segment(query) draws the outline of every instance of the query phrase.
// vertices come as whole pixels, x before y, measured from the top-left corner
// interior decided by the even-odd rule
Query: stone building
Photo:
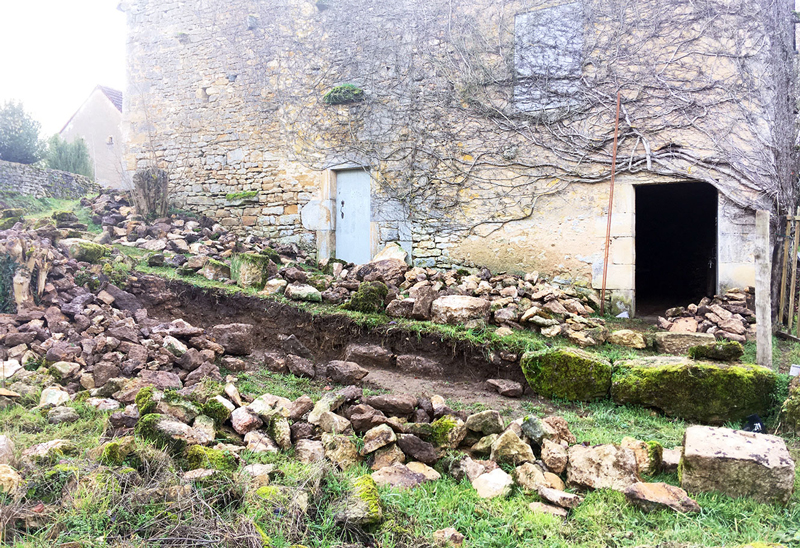
[[[123,163],[122,158],[123,146],[121,129],[123,93],[105,86],[97,86],[58,134],[68,143],[82,137],[86,143],[94,165],[95,179],[102,187],[123,188]]]
[[[601,287],[616,116],[616,96],[621,100],[607,286],[619,308],[682,303],[718,289],[754,284],[753,246],[755,209],[782,213],[794,204],[792,71],[794,18],[787,0],[492,0],[376,2],[372,0],[208,0],[190,3],[173,0],[125,0],[121,6],[128,19],[128,87],[125,97],[126,166],[129,171],[155,165],[170,172],[171,197],[179,206],[201,212],[232,228],[306,246],[323,259],[331,256],[362,263],[391,241],[407,249],[414,264],[544,272],[554,277]]]

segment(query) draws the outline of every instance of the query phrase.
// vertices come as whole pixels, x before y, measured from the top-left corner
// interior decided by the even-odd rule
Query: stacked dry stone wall
[[[62,171],[39,168],[29,165],[0,161],[0,191],[13,192],[38,198],[49,197],[47,198],[74,199],[95,192],[99,192],[99,186],[88,178],[84,176]]]
[[[321,258],[336,254],[337,180],[334,172],[361,167],[369,170],[372,180],[368,233],[373,253],[391,241],[404,246],[418,266],[488,266],[495,270],[543,272],[599,286],[603,270],[616,92],[622,88],[623,114],[619,136],[609,290],[631,292],[634,285],[634,185],[692,181],[712,184],[740,218],[772,206],[770,184],[788,180],[780,155],[792,149],[787,124],[768,122],[791,117],[784,86],[790,15],[781,2],[766,10],[763,0],[668,0],[669,10],[656,0],[576,1],[525,0],[450,2],[446,0],[371,1],[253,0],[182,2],[175,0],[122,0],[128,23],[128,86],[123,126],[128,138],[124,166],[131,172],[156,165],[170,173],[170,199],[179,207],[205,214],[235,232],[269,237],[281,243],[296,243]],[[720,284],[748,285],[753,259],[738,243],[747,227],[728,230],[721,223],[720,262],[746,272]],[[738,29],[732,46],[729,28]],[[682,48],[688,57],[673,55]]]

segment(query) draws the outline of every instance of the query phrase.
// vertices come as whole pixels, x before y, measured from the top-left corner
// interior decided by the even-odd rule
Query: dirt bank
[[[217,324],[246,323],[255,325],[255,347],[261,352],[287,352],[285,337],[292,335],[314,354],[317,360],[341,359],[348,344],[377,344],[397,355],[413,355],[436,362],[439,374],[411,375],[456,382],[476,383],[491,378],[506,378],[524,382],[517,358],[513,361],[497,357],[491,361],[487,358],[487,350],[461,341],[444,340],[440,337],[412,333],[390,323],[374,329],[365,328],[344,315],[313,315],[288,304],[248,296],[227,294],[217,290],[201,288],[179,281],[170,281],[152,276],[141,276],[130,288],[143,302],[152,316],[167,321],[180,317],[194,325],[206,328]]]

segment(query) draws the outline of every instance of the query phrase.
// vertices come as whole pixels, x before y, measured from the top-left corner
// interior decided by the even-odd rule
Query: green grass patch
[[[92,220],[92,214],[91,210],[80,205],[80,199],[71,200],[67,199],[43,198],[35,198],[28,196],[17,195],[16,197],[10,197],[5,194],[0,195],[0,202],[5,203],[15,203],[14,207],[19,207],[25,210],[25,218],[34,220],[41,219],[50,219],[53,213],[57,211],[66,211],[74,213],[77,217],[79,222],[87,225],[87,231],[98,234],[102,231],[102,226],[95,224]]]
[[[293,400],[303,395],[307,395],[317,401],[324,393],[325,384],[319,381],[287,374],[276,373],[263,369],[250,371],[239,374],[236,384],[240,392],[255,397],[267,393]]]

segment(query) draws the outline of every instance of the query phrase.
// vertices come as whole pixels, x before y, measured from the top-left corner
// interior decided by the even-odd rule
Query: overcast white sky
[[[126,30],[124,14],[116,9],[119,0],[0,0],[0,103],[10,100],[21,100],[28,112],[42,124],[42,136],[46,137],[59,131],[98,84],[125,91],[125,50]]]

